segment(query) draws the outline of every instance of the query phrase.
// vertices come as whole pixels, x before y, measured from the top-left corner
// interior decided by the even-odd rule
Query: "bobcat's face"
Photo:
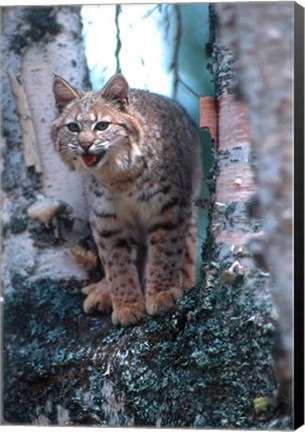
[[[83,94],[72,87],[60,78],[56,77],[59,81],[54,87],[54,92],[57,104],[61,111],[59,116],[52,124],[52,139],[58,152],[64,161],[71,169],[95,171],[100,171],[106,167],[112,172],[128,170],[137,156],[141,153],[138,145],[139,137],[139,126],[123,107],[122,102],[116,98],[107,96],[104,88],[100,93],[88,92]]]
[[[83,100],[78,101],[60,117],[63,117],[57,130],[58,151],[63,157],[74,164],[76,168],[81,167],[86,169],[99,168],[106,164],[116,164],[126,166],[129,158],[130,149],[128,129],[124,122],[117,118],[114,112],[92,97],[91,103],[85,105]]]

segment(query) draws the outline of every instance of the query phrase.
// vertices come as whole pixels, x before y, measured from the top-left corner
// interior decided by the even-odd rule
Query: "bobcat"
[[[168,98],[142,90],[130,89],[123,74],[115,74],[99,92],[84,92],[75,88],[59,76],[55,76],[53,88],[58,114],[52,125],[51,136],[57,151],[69,169],[84,172],[90,223],[101,261],[105,271],[105,278],[98,283],[87,286],[82,290],[88,296],[84,302],[84,312],[89,313],[96,310],[106,314],[112,312],[112,324],[126,326],[135,324],[147,315],[161,315],[167,312],[183,294],[183,289],[193,286],[195,282],[195,266],[197,243],[197,210],[192,201],[200,193],[201,177],[201,147],[199,133],[194,123],[182,107]]]

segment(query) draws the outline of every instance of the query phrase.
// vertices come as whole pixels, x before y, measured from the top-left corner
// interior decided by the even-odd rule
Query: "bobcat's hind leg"
[[[196,266],[198,243],[198,209],[193,202],[192,206],[192,210],[190,219],[187,224],[186,247],[184,256],[184,260],[182,268],[183,284],[183,288],[186,289],[190,288],[194,286],[196,281]],[[196,178],[195,190],[197,191],[199,197],[200,184]]]
[[[87,286],[82,289],[82,292],[88,296],[85,300],[83,306],[85,313],[92,313],[98,311],[104,314],[109,314],[112,310],[112,303],[106,278],[105,278],[95,284],[92,284]]]
[[[183,296],[182,281],[182,269],[186,244],[186,228],[183,221],[176,225],[170,223],[164,224],[156,224],[151,230],[151,235],[149,241],[149,256],[147,266],[146,301],[146,307],[148,315],[163,315],[175,306],[176,301]]]

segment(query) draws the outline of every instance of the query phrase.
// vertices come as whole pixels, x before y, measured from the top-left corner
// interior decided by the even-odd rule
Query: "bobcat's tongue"
[[[88,154],[84,154],[83,153],[82,158],[84,162],[87,166],[91,166],[95,164],[97,159],[95,155],[94,154],[86,153]]]

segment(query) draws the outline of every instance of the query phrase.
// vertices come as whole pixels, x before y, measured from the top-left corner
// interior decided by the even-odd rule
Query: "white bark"
[[[86,64],[82,44],[80,19],[77,12],[71,12],[70,8],[62,8],[58,10],[56,18],[63,30],[54,39],[47,43],[42,42],[29,47],[22,58],[21,69],[21,75],[28,98],[31,109],[39,147],[42,156],[43,172],[43,191],[46,196],[65,201],[72,207],[74,217],[83,221],[87,219],[87,211],[82,178],[78,173],[68,171],[54,150],[50,137],[50,125],[56,114],[54,99],[52,89],[54,74],[62,75],[75,85],[81,87],[83,86],[83,78],[86,74]],[[75,34],[79,36],[75,39]]]
[[[2,111],[3,122],[2,133],[6,135],[1,144],[4,161],[2,169],[4,176],[2,200],[2,223],[10,224],[12,218],[21,209],[23,215],[35,199],[33,195],[41,192],[48,198],[66,203],[72,210],[72,216],[75,221],[72,233],[64,233],[65,243],[59,246],[41,249],[35,245],[28,231],[13,233],[11,229],[7,230],[3,244],[4,249],[3,260],[3,288],[12,288],[12,275],[17,272],[30,279],[49,277],[69,279],[73,277],[83,279],[87,277],[86,272],[78,266],[70,250],[71,244],[83,235],[87,222],[87,204],[85,198],[82,177],[77,173],[69,172],[55,151],[50,136],[50,126],[56,114],[52,88],[54,74],[62,75],[75,85],[83,88],[88,76],[86,61],[82,40],[79,7],[53,7],[51,16],[60,26],[60,32],[47,34],[38,41],[28,40],[27,45],[18,51],[16,36],[24,36],[29,39],[27,31],[31,26],[27,14],[30,9],[25,7],[7,7],[1,9],[2,27]],[[40,174],[41,188],[38,190],[35,178],[28,170],[29,165],[34,167],[36,174]],[[30,191],[29,195],[25,193],[27,187]],[[25,115],[28,109],[29,116]]]

